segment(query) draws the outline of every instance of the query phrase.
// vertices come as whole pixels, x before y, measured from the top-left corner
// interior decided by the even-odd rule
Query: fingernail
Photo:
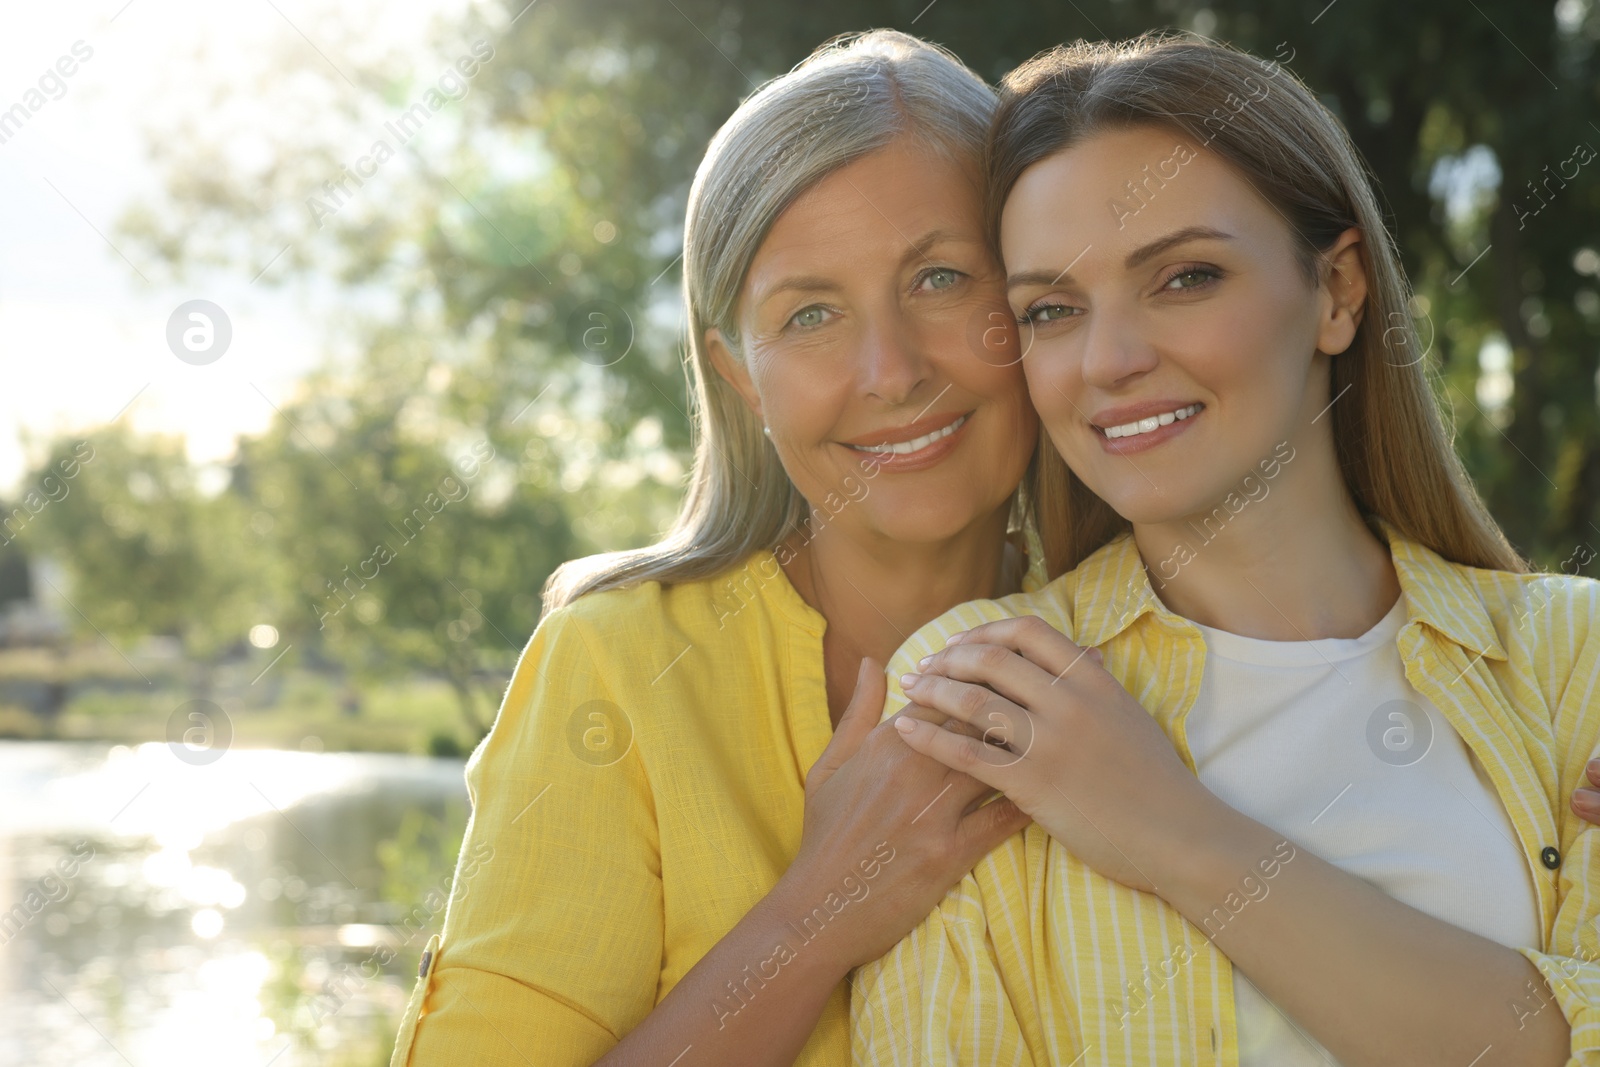
[[[903,734],[908,734],[915,730],[917,725],[917,720],[904,716],[900,716],[895,719],[895,728]]]
[[[960,643],[966,635],[965,631],[952,635],[947,641],[946,646]]]
[[[903,689],[908,689],[915,685],[921,675],[913,673],[908,673],[900,676],[900,683]]]
[[[1593,778],[1600,778],[1600,758],[1590,759],[1587,765],[1587,773]]]
[[[932,655],[921,659],[917,665],[920,669],[926,669],[933,659]]]

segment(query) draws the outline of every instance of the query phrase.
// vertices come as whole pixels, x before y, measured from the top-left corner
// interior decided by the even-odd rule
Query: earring
[[[763,429],[763,434],[770,439],[770,428],[764,424]]]

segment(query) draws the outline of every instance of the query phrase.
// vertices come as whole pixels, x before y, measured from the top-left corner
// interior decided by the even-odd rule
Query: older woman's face
[[[744,361],[733,360],[714,329],[707,338],[716,364],[763,419],[787,473],[813,507],[858,536],[905,543],[951,537],[1004,506],[1023,475],[1037,438],[1037,419],[1028,401],[1015,330],[999,272],[983,241],[977,171],[942,159],[904,138],[839,170],[809,189],[778,218],[755,257],[741,293],[739,315]]]

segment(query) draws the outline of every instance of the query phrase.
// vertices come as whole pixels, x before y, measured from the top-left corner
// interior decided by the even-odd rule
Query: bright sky
[[[328,324],[341,311],[331,288],[317,283],[280,289],[252,283],[253,272],[210,272],[178,285],[162,283],[162,272],[112,231],[124,207],[154,187],[155,174],[142,149],[141,124],[176,114],[194,114],[213,91],[248,70],[271,64],[284,83],[312,78],[328,82],[329,92],[356,93],[328,64],[351,68],[360,61],[327,41],[327,16],[365,28],[361,45],[379,53],[392,47],[415,53],[427,68],[438,66],[426,50],[430,27],[439,14],[459,14],[472,0],[99,0],[92,2],[7,5],[5,33],[0,34],[0,115],[23,101],[64,55],[93,50],[51,98],[0,146],[0,491],[11,495],[45,437],[123,418],[140,430],[184,434],[195,461],[226,458],[238,433],[259,432],[302,374],[333,350]],[[200,297],[226,308],[234,330],[231,346],[220,360],[198,367],[176,359],[166,343],[167,322],[179,304]],[[238,137],[237,118],[218,116],[218,140]],[[27,434],[37,440],[33,452],[23,446]]]

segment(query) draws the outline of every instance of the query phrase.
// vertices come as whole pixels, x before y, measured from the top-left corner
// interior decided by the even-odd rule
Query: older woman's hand
[[[881,664],[865,659],[852,698],[827,748],[808,773],[802,841],[796,858],[775,894],[796,914],[807,918],[821,908],[831,931],[827,951],[838,952],[850,968],[878,958],[927,917],[944,895],[989,851],[1028,824],[1030,818],[1004,797],[983,804],[995,791],[984,782],[905,747],[889,720],[879,721],[887,691]]]
[[[1101,665],[1098,651],[1082,649],[1039,617],[1027,616],[985,624],[957,636],[901,680],[909,700],[983,731],[983,740],[907,718],[903,737],[909,746],[996,788],[1099,873],[1145,892],[1160,892],[1158,882],[1203,820],[1230,810],[1189,771],[1156,721]]]

